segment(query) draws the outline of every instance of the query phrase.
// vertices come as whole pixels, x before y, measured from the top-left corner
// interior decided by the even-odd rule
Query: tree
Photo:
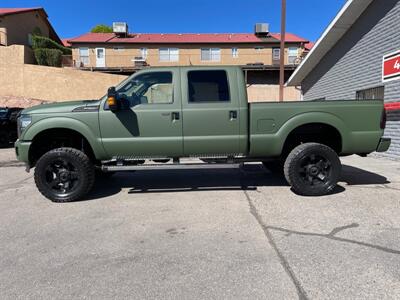
[[[95,26],[91,29],[92,34],[93,33],[112,33],[113,31],[112,27],[104,24],[99,24]]]

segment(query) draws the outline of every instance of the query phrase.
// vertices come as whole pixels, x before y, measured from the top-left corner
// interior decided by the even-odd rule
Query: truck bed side
[[[250,147],[249,156],[256,157],[279,156],[290,133],[296,129],[307,124],[322,124],[336,130],[340,135],[340,154],[370,153],[376,150],[379,141],[383,134],[383,130],[380,127],[380,122],[383,109],[384,109],[383,102],[374,100],[368,101],[344,101],[311,101],[272,103],[249,103],[250,133]]]

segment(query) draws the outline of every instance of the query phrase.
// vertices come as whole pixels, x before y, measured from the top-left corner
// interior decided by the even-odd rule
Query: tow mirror
[[[107,98],[107,102],[108,106],[111,111],[115,111],[118,110],[117,92],[116,91],[115,87],[111,87],[108,89]]]

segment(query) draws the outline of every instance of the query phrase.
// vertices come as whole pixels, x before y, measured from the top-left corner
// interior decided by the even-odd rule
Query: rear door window
[[[226,71],[222,70],[203,70],[201,71],[188,71],[188,83],[189,103],[216,102],[230,102],[229,87]]]

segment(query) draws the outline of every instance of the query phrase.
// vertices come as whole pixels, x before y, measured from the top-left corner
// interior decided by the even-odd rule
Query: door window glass
[[[148,51],[148,49],[146,48],[141,48],[140,50],[142,59],[147,59]]]
[[[273,60],[280,60],[280,48],[273,48]]]
[[[211,71],[188,71],[188,78],[189,102],[193,103],[202,102],[217,102],[230,101],[229,88],[226,71],[220,70],[213,70]]]
[[[128,102],[130,107],[140,104],[148,104],[171,103],[173,102],[173,91],[172,72],[152,72],[138,75],[129,80],[118,89],[118,95],[123,99]]]
[[[237,58],[238,56],[238,48],[234,47],[233,49],[232,47],[232,56],[233,58]]]
[[[97,58],[102,59],[104,56],[104,49],[100,48],[98,49],[97,50]]]

